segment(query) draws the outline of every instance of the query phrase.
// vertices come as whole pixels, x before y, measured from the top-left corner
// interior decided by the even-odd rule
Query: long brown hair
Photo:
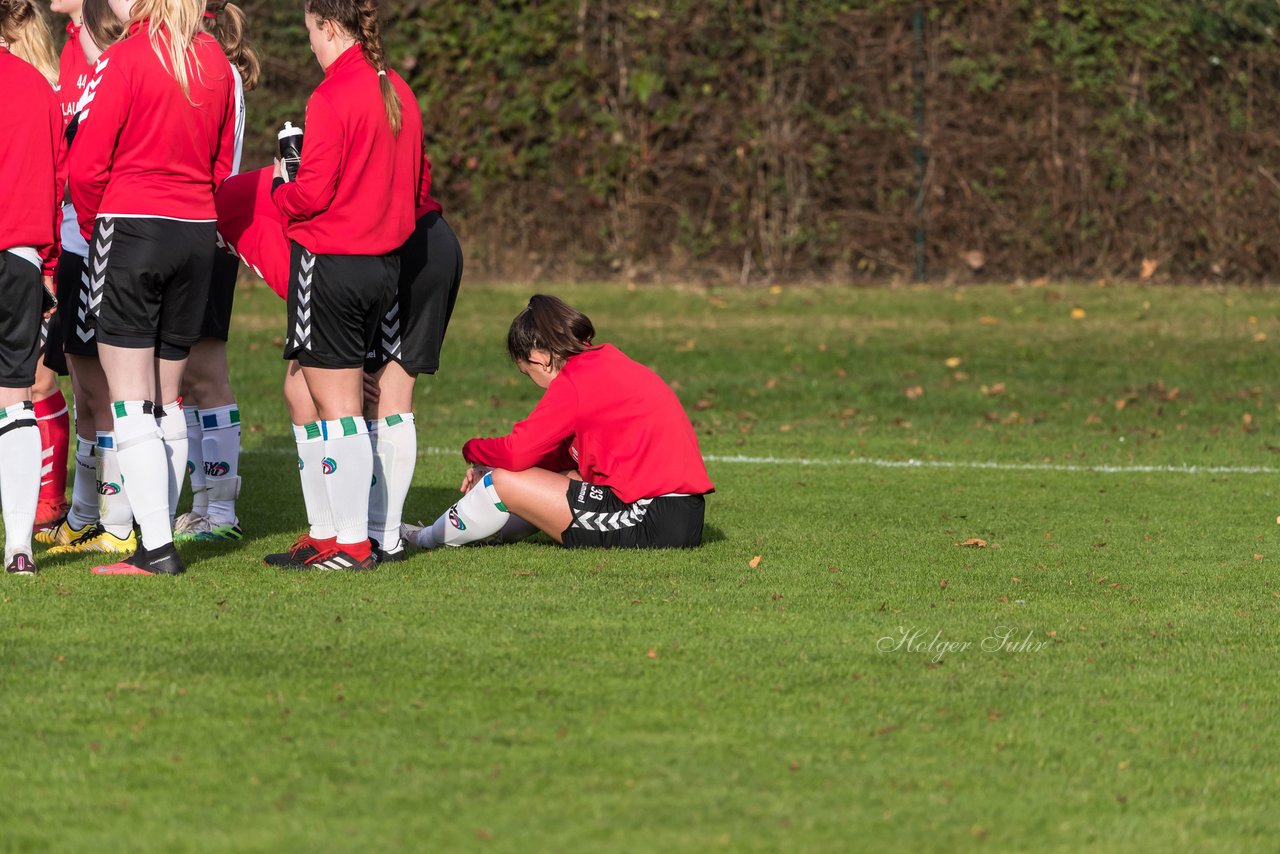
[[[58,58],[47,21],[34,0],[0,0],[0,36],[8,45],[11,53],[36,68],[53,86],[58,83],[59,65]]]
[[[393,134],[398,135],[402,125],[402,106],[393,86],[387,75],[385,52],[381,39],[377,0],[305,0],[305,11],[323,21],[327,20],[337,25],[359,43],[365,58],[379,73],[379,83],[388,122]]]
[[[123,26],[110,8],[108,0],[84,0],[82,8],[82,25],[98,48],[103,51],[120,39],[124,31]]]
[[[238,6],[225,0],[206,0],[206,10],[203,20],[204,29],[216,39],[229,60],[239,71],[245,92],[256,87],[260,77],[261,65],[260,59],[246,37],[247,19],[243,10]]]
[[[591,349],[595,331],[591,319],[555,296],[538,294],[531,298],[526,308],[514,318],[509,329],[507,347],[512,361],[528,361],[530,354],[536,349],[548,352],[555,367],[561,367],[568,358]]]

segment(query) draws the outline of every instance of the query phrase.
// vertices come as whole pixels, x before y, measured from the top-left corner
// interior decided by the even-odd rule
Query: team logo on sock
[[[455,506],[450,508],[448,512],[448,516],[450,524],[460,531],[466,531],[466,525],[461,520],[458,514]]]
[[[326,457],[322,459],[322,467],[323,473],[327,475],[335,472],[337,468],[337,464],[335,460],[331,458]]]
[[[211,477],[222,477],[228,474],[230,470],[229,462],[219,462],[213,463],[209,462],[205,462],[204,466],[206,476]]]
[[[306,467],[303,460],[300,456],[297,461],[297,466],[299,471],[301,471]]]
[[[194,464],[191,460],[187,460],[186,471],[188,476],[192,475],[194,471]]]
[[[113,496],[119,494],[121,490],[120,485],[111,482],[97,481],[97,489],[98,493],[104,496]]]

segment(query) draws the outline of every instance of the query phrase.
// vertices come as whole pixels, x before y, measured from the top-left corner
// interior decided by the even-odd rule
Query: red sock
[[[338,543],[336,547],[357,560],[363,560],[371,555],[371,547],[369,539],[365,539],[357,543]]]
[[[328,538],[320,539],[311,537],[312,545],[321,553],[337,547],[336,536]]]
[[[70,422],[66,400],[60,390],[54,394],[33,404],[42,443],[42,471],[39,498],[48,502],[65,502],[70,431]]]

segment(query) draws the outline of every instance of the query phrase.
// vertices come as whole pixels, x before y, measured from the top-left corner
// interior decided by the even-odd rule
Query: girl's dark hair
[[[84,0],[82,8],[82,24],[97,47],[104,51],[120,39],[124,32],[124,27],[112,11],[107,0]]]
[[[243,87],[246,92],[255,88],[259,80],[261,67],[260,59],[246,38],[247,20],[244,11],[238,6],[225,0],[206,0],[206,13],[204,19],[204,27],[217,41],[230,62],[235,65],[241,76]]]
[[[365,58],[379,73],[379,83],[388,122],[393,134],[398,135],[402,125],[402,107],[399,97],[387,75],[385,52],[381,39],[377,0],[305,0],[305,11],[316,16],[322,21],[327,20],[337,24],[359,43]]]
[[[590,318],[554,296],[539,294],[533,296],[524,310],[513,319],[508,335],[508,353],[513,361],[527,361],[532,351],[537,349],[549,352],[554,367],[561,367],[568,358],[590,349],[595,330]]]

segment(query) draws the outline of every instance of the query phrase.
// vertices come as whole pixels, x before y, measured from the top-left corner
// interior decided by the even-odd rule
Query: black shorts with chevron
[[[97,342],[127,348],[189,348],[199,340],[212,271],[216,237],[216,222],[193,222],[153,217],[103,216],[97,218],[79,301],[96,320],[95,335]],[[83,339],[84,327],[71,332],[78,342]],[[72,323],[82,322],[78,306]]]
[[[93,305],[89,304],[91,289],[87,258],[65,251],[58,258],[56,277],[56,286],[58,302],[57,319],[61,327],[64,353],[97,358],[96,321],[96,309],[100,305],[101,293]]]
[[[705,501],[702,495],[666,496],[639,500],[628,504],[619,499],[609,487],[571,479],[566,495],[573,518],[571,525],[562,534],[562,544],[569,548],[694,548],[701,544],[704,523]]]
[[[381,322],[375,346],[366,356],[365,372],[375,373],[390,361],[397,361],[409,375],[434,374],[440,366],[440,353],[447,326],[455,305],[463,271],[463,256],[456,236],[447,222],[438,211],[432,211],[418,220],[415,231],[398,251],[401,262],[397,299]]]
[[[25,258],[0,249],[0,292],[5,296],[0,305],[0,388],[26,388],[33,384],[39,352],[45,289],[42,284],[40,268]]]
[[[362,368],[380,333],[380,323],[395,301],[400,262],[397,256],[367,256],[315,254],[294,242],[291,249],[290,282],[287,300],[287,329],[283,358],[290,360],[296,359],[302,366],[333,369]]]

